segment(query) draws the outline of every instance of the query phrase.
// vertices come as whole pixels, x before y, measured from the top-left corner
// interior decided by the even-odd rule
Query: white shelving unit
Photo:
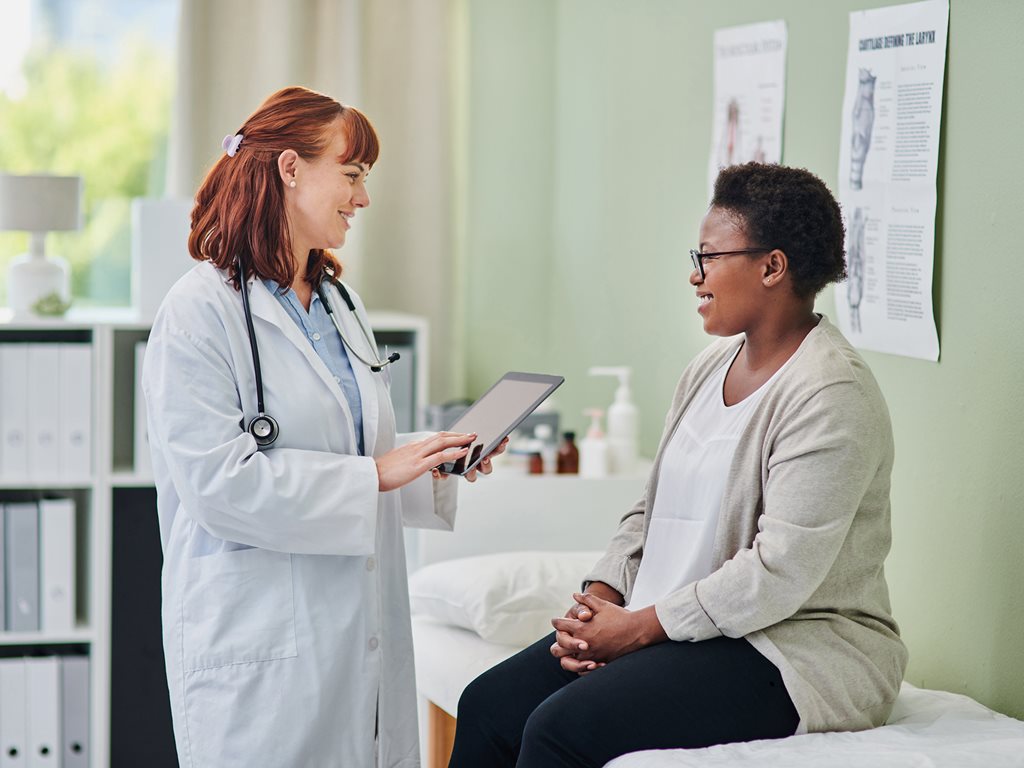
[[[6,656],[23,649],[25,654],[60,653],[62,645],[74,653],[86,648],[91,662],[90,765],[97,768],[111,765],[112,574],[115,495],[122,490],[153,488],[153,477],[134,470],[134,448],[135,344],[148,338],[150,325],[136,321],[130,311],[77,312],[59,320],[17,321],[0,311],[0,343],[37,343],[86,342],[92,346],[92,470],[88,477],[27,479],[0,475],[0,502],[71,496],[76,501],[77,573],[76,626],[71,632],[0,633],[0,648]],[[412,349],[411,359],[402,359],[409,391],[412,428],[420,428],[427,399],[427,322],[421,318],[396,313],[370,314],[370,321],[382,347]]]
[[[0,481],[0,501],[34,500],[55,497],[74,498],[76,509],[76,627],[70,632],[0,632],[0,644],[8,655],[22,650],[27,656],[43,651],[60,654],[64,646],[70,654],[86,649],[90,660],[90,766],[109,766],[110,634],[110,546],[112,487],[110,481],[110,422],[114,326],[83,319],[16,322],[8,318],[0,323],[0,343],[87,343],[91,345],[92,403],[91,448],[92,470],[88,477],[66,478],[62,477],[22,479],[5,474]]]

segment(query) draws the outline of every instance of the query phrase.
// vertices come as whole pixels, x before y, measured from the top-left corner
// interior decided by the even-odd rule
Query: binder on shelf
[[[27,768],[55,768],[60,765],[60,659],[55,656],[36,658],[28,658],[24,660],[26,670],[28,730]]]
[[[88,478],[91,471],[92,421],[92,346],[86,343],[63,343],[59,345],[59,400],[58,404],[59,424],[59,463],[61,476],[71,479]]]
[[[27,764],[26,750],[28,741],[27,686],[25,660],[21,658],[0,658],[0,768],[25,768]]]
[[[133,467],[136,474],[149,477],[152,473],[152,467],[148,434],[146,406],[142,386],[142,377],[143,365],[146,348],[146,341],[140,341],[135,344],[134,391],[134,446]]]
[[[4,523],[5,529],[4,538],[5,554],[7,630],[14,632],[30,632],[39,630],[39,547],[38,508],[35,503],[6,503],[5,508]]]
[[[0,343],[0,443],[2,447],[0,454],[0,477],[24,479],[28,470],[28,345],[17,343]]]
[[[60,354],[59,345],[52,343],[28,344],[28,477],[52,479],[60,476],[59,455],[59,435]]]
[[[7,628],[6,617],[6,578],[5,574],[4,541],[4,530],[5,508],[4,504],[0,502],[0,632],[4,632]]]
[[[63,498],[39,501],[40,561],[40,622],[42,630],[48,632],[70,632],[75,626],[75,507],[73,499]]]
[[[61,658],[61,675],[62,743],[61,752],[63,768],[89,768],[89,708],[90,704],[89,689],[89,658],[85,656],[66,656]]]

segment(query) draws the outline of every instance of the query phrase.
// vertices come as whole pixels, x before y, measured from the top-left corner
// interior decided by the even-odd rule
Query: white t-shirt
[[[724,380],[735,356],[710,376],[697,393],[679,423],[663,453],[654,505],[639,571],[627,606],[631,611],[645,608],[687,584],[710,575],[712,553],[721,504],[730,468],[738,441],[755,408],[770,385],[788,365],[789,360],[765,383],[742,401],[731,406],[724,405]]]

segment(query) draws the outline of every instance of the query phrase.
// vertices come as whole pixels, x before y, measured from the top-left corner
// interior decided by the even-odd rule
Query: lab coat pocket
[[[266,661],[297,656],[291,558],[289,554],[255,548],[218,553],[190,560],[183,592],[182,615],[183,669],[187,672],[239,663]]]

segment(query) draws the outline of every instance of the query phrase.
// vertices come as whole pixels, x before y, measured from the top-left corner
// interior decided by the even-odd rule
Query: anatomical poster
[[[848,59],[841,125],[838,188],[847,230],[847,280],[835,286],[837,324],[856,347],[935,361],[940,353],[932,303],[936,200],[936,180],[948,21],[948,0],[928,1],[851,13]]]
[[[787,36],[786,22],[779,20],[716,30],[714,34],[714,81],[712,135],[708,177],[709,195],[720,168],[751,161],[779,163],[782,156],[782,144]]]

